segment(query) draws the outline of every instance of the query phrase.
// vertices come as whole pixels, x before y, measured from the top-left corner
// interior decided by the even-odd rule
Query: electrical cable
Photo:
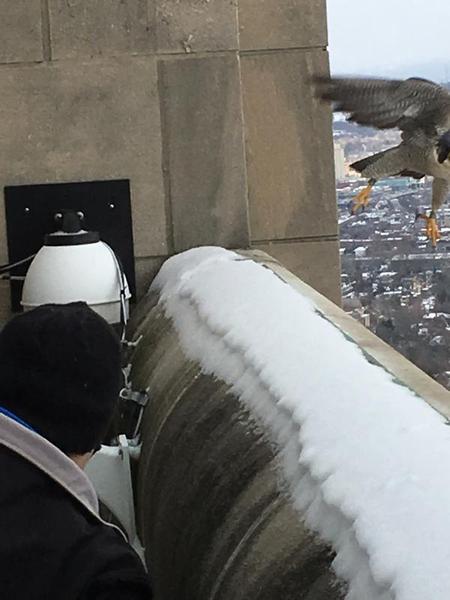
[[[37,254],[33,254],[21,260],[20,260],[13,263],[9,263],[5,265],[1,265],[0,268],[0,274],[7,272],[8,272],[14,268],[31,261],[36,255]]]
[[[103,242],[112,254],[116,267],[119,279],[120,288],[119,291],[120,313],[120,322],[122,327],[121,338],[121,343],[125,342],[126,332],[126,327],[128,320],[128,313],[126,303],[126,291],[127,287],[126,283],[125,274],[122,264],[119,258],[111,247],[105,242]]]

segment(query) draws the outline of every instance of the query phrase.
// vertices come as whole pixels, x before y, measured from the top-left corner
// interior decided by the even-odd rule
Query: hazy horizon
[[[337,74],[347,74],[401,76],[417,75],[442,80],[450,80],[449,28],[450,18],[450,5],[438,0],[427,0],[425,9],[423,0],[327,0],[328,10],[329,46],[332,73]]]

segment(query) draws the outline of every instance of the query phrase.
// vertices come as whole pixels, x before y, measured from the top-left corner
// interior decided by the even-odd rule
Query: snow
[[[445,319],[449,319],[450,318],[450,314],[441,312],[436,313],[432,312],[423,316],[424,319],[427,320],[432,320],[441,317]]]
[[[294,503],[308,527],[332,545],[337,554],[333,566],[337,574],[349,583],[347,600],[448,600],[450,587],[450,480],[447,473],[450,460],[450,430],[444,418],[414,393],[394,380],[384,369],[368,362],[361,350],[321,314],[310,300],[288,285],[268,269],[235,253],[217,248],[199,248],[169,259],[152,285],[178,333],[183,350],[189,358],[198,361],[204,371],[228,383],[231,389],[264,425],[270,439],[280,447],[280,463]]]

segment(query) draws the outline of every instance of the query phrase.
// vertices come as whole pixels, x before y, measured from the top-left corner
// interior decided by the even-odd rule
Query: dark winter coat
[[[75,463],[42,437],[4,415],[0,414],[0,599],[11,600],[148,600],[152,597],[147,576],[139,558],[125,540],[121,532],[99,519],[96,495],[86,475]]]

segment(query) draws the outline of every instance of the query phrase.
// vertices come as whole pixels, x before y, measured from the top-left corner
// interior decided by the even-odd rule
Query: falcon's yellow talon
[[[419,214],[418,217],[426,221],[425,232],[427,238],[431,241],[433,248],[436,248],[437,242],[441,239],[441,235],[437,221],[433,211],[432,213],[431,211],[430,216],[423,214]]]
[[[353,215],[361,208],[365,208],[368,206],[373,186],[374,188],[374,183],[369,182],[366,188],[365,188],[355,197],[353,206],[351,211]]]

